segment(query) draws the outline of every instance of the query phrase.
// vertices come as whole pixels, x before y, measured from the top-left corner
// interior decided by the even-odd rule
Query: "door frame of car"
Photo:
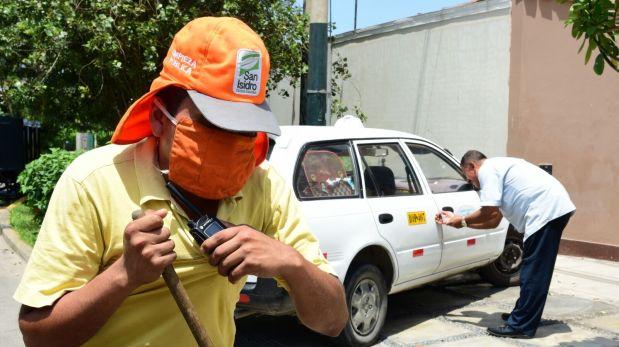
[[[410,249],[411,253],[407,258],[405,253],[406,249],[400,249],[393,244],[394,240],[389,240],[381,230],[381,226],[377,220],[377,216],[374,216],[378,234],[389,246],[393,256],[396,261],[394,264],[397,269],[398,276],[393,281],[394,286],[399,285],[405,282],[413,281],[418,278],[430,275],[434,273],[440,264],[442,253],[442,237],[437,227],[432,225],[427,226],[423,229],[434,229],[436,238],[435,243],[420,245]],[[366,186],[365,176],[360,174],[361,183],[363,187],[363,197],[369,206],[371,207],[372,213],[376,213],[374,199],[386,199],[403,200],[409,198],[414,200],[431,198],[423,187],[423,176],[419,175],[418,168],[412,163],[400,138],[395,138],[384,137],[386,138],[356,139],[352,141],[360,172],[362,167],[361,158],[361,153],[359,153],[359,145],[370,144],[385,144],[392,143],[399,146],[404,161],[413,171],[413,175],[418,184],[421,191],[419,195],[384,197],[369,197],[365,188]],[[431,271],[426,271],[422,269],[418,274],[410,276],[402,270],[407,266],[411,266],[412,259],[420,264],[428,263],[425,266],[432,266]],[[433,213],[426,215],[426,224],[434,224]],[[423,256],[417,258],[413,251],[421,251]],[[434,265],[431,265],[433,257],[436,260]],[[435,204],[433,202],[430,207],[435,208]],[[395,201],[390,201],[393,208]]]
[[[442,259],[439,271],[445,271],[465,265],[489,259],[495,256],[496,252],[499,248],[495,246],[499,244],[501,249],[504,242],[508,226],[508,222],[504,221],[496,228],[481,231],[471,229],[467,236],[457,239],[445,239],[445,232],[444,227],[440,228],[443,241],[443,249],[447,252],[442,255],[451,254],[445,245],[449,243],[453,246],[458,243],[457,248],[468,251],[470,249],[477,251],[473,254],[468,254],[460,260],[453,259],[453,253],[451,259]],[[424,173],[415,157],[410,149],[406,144],[409,143],[425,146],[434,151],[443,159],[449,161],[453,168],[460,171],[458,161],[449,153],[444,149],[431,142],[418,139],[402,139],[403,145],[407,154],[422,175],[424,175],[423,184],[428,193],[434,198],[435,195],[431,190]],[[478,208],[478,203],[471,207]],[[438,203],[440,199],[434,199]],[[436,206],[440,209],[443,206]]]

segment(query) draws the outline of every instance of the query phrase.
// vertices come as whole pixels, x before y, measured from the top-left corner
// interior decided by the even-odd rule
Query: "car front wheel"
[[[340,336],[340,342],[348,346],[369,346],[376,340],[384,324],[387,310],[387,296],[386,285],[382,273],[375,265],[365,264],[356,268],[345,284],[347,304],[349,312],[349,319],[344,330]]]

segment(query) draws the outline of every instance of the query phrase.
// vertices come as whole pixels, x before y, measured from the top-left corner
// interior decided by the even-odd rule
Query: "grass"
[[[26,243],[33,246],[36,240],[40,227],[40,226],[35,219],[35,211],[21,202],[13,204],[10,208],[10,223],[13,228]]]

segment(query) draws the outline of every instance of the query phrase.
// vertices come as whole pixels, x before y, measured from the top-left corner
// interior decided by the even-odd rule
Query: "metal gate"
[[[35,159],[40,155],[40,141],[39,137],[40,125],[38,122],[27,121],[20,118],[10,117],[0,117],[0,199],[13,199],[19,196],[19,188],[16,179],[20,172],[24,169],[26,164]]]

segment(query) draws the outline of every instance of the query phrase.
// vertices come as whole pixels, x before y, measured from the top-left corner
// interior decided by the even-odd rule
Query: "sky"
[[[357,30],[374,25],[408,17],[421,13],[426,13],[440,10],[444,8],[453,6],[468,2],[468,0],[357,0]],[[355,0],[331,0],[331,19],[335,24],[335,29],[332,34],[335,35],[345,32],[352,31],[354,27],[354,14]],[[303,6],[303,0],[297,0],[297,3]]]

